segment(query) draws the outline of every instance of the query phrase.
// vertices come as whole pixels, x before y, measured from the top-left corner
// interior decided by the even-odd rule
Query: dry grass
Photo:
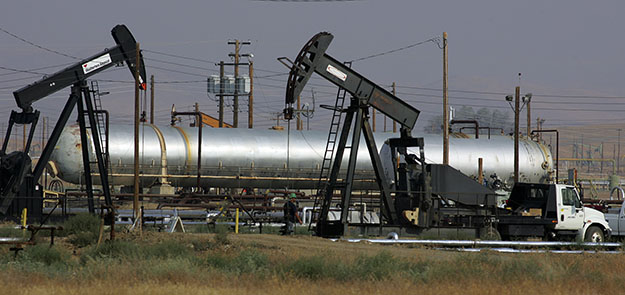
[[[462,253],[416,248],[335,242],[313,237],[284,237],[272,235],[231,235],[217,239],[211,234],[183,234],[145,233],[141,238],[135,235],[120,235],[119,241],[99,247],[74,248],[69,242],[50,249],[43,245],[28,248],[16,261],[5,247],[0,250],[0,282],[3,291],[13,294],[283,294],[385,294],[392,293],[447,294],[616,294],[624,291],[625,281],[619,271],[625,268],[625,254],[530,254]]]

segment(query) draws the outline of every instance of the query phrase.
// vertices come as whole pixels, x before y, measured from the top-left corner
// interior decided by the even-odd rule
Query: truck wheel
[[[603,232],[599,227],[595,226],[591,226],[587,229],[584,240],[586,242],[594,242],[599,243],[604,242],[604,236]]]
[[[492,240],[499,241],[503,239],[497,229],[491,226],[487,226],[482,228],[479,230],[479,238],[482,240]]]

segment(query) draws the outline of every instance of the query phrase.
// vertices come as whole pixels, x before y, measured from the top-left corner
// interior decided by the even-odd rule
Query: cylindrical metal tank
[[[287,131],[253,129],[203,128],[201,152],[201,185],[206,187],[273,188],[316,188],[328,136],[327,132],[319,131]],[[141,187],[148,187],[160,183],[169,183],[173,186],[193,186],[197,185],[198,135],[199,128],[172,126],[159,127],[145,123],[140,129],[140,153]],[[484,173],[487,177],[494,173],[506,182],[511,181],[513,172],[513,138],[505,136],[497,136],[488,139],[450,138],[450,165],[470,176],[477,175],[478,158],[484,158]],[[134,134],[132,125],[110,125],[108,138],[111,182],[116,185],[133,185]],[[80,136],[78,126],[73,125],[65,128],[51,157],[60,178],[73,183],[83,183]],[[520,140],[520,181],[535,182],[546,181],[551,175],[553,167],[551,154],[546,146],[528,140]],[[355,189],[376,188],[368,153],[363,139],[359,147]],[[442,163],[442,137],[435,135],[425,135],[413,133],[414,137],[424,137],[426,160],[432,163]],[[395,133],[376,133],[374,137],[379,151],[387,138],[400,136]],[[90,158],[94,159],[92,138],[89,133]],[[342,167],[346,169],[349,150],[345,151]],[[91,171],[97,171],[94,164]]]

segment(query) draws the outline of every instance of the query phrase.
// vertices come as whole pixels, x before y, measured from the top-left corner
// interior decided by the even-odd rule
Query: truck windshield
[[[562,199],[563,205],[568,206],[574,206],[577,208],[581,208],[581,203],[579,199],[575,190],[575,189],[567,187],[568,188],[562,188],[561,193],[562,191]]]

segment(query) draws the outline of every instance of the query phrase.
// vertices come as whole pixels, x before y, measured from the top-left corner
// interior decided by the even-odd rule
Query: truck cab
[[[621,238],[625,237],[625,201],[623,196],[625,196],[625,192],[622,188],[617,186],[613,188],[611,192],[610,199],[601,202],[599,205],[606,206],[604,211],[606,220],[612,229],[612,236],[615,237]],[[613,194],[616,190],[621,193],[615,198],[613,198]]]
[[[578,191],[574,186],[562,184],[550,184],[518,183],[514,187],[507,204],[513,215],[519,215],[525,218],[532,218],[544,221],[546,231],[545,236],[549,238],[564,237],[569,236],[588,242],[602,242],[611,236],[611,229],[603,213],[597,210],[582,205]]]
[[[608,208],[608,212],[605,215],[608,222],[613,231],[612,235],[616,237],[621,237],[625,236],[625,201],[618,207],[612,207]]]

